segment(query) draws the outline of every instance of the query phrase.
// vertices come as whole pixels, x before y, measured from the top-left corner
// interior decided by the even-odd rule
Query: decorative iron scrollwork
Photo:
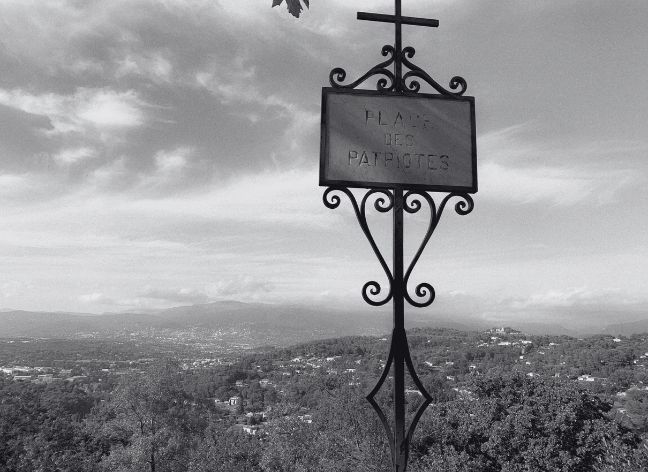
[[[449,200],[456,197],[460,199],[455,205],[455,211],[462,216],[470,213],[474,207],[473,199],[469,194],[452,192],[446,195],[438,206],[428,192],[412,190],[404,194],[404,209],[407,213],[414,214],[420,211],[423,206],[423,202],[427,203],[430,213],[430,218],[424,238],[405,272],[403,280],[403,293],[405,298],[410,305],[421,308],[431,305],[435,298],[435,289],[428,281],[417,284],[414,289],[414,294],[418,300],[411,295],[408,288],[410,277],[439,222]],[[385,273],[389,283],[389,288],[384,298],[374,299],[382,293],[382,287],[379,282],[372,280],[365,283],[362,289],[362,294],[364,301],[373,306],[381,306],[387,303],[392,299],[394,279],[390,269],[376,243],[372,235],[367,222],[367,202],[371,196],[378,195],[373,204],[376,211],[386,213],[392,210],[394,202],[393,194],[385,189],[372,189],[366,192],[359,206],[353,193],[347,187],[329,187],[324,191],[323,202],[328,209],[337,209],[341,202],[340,196],[333,193],[338,192],[345,194],[351,202],[357,219],[364,233]]]
[[[389,59],[376,65],[359,78],[348,84],[343,84],[347,74],[346,70],[340,67],[332,69],[329,75],[329,81],[332,87],[337,88],[354,89],[372,77],[379,75],[383,76],[377,81],[376,89],[381,92],[387,92],[400,91],[406,94],[417,94],[421,88],[420,79],[429,85],[437,92],[448,97],[460,97],[467,91],[467,84],[465,79],[459,76],[452,77],[449,83],[449,90],[445,88],[436,81],[425,71],[409,60],[415,56],[415,50],[412,46],[403,48],[398,57],[393,46],[385,45],[380,52]],[[396,77],[394,73],[387,68],[398,61],[409,70],[400,77]]]
[[[394,74],[387,68],[395,62],[395,51],[393,46],[389,45],[384,45],[381,52],[383,56],[389,56],[387,60],[375,66],[357,80],[344,86],[342,83],[346,78],[346,71],[342,68],[335,68],[330,72],[329,81],[332,87],[341,88],[353,89],[375,75],[384,75],[377,81],[376,90],[383,92],[395,90],[396,84],[396,80]]]
[[[402,90],[413,93],[418,93],[421,86],[418,80],[412,80],[407,84],[408,79],[418,78],[426,82],[441,94],[453,97],[458,97],[463,95],[467,89],[467,83],[461,76],[453,76],[449,84],[450,89],[454,90],[459,89],[458,91],[454,92],[446,89],[433,79],[429,74],[409,60],[415,55],[415,49],[412,47],[407,47],[402,50],[400,59],[403,65],[411,70],[405,73],[402,78]]]
[[[328,187],[324,193],[323,198],[323,202],[327,208],[334,209],[340,205],[341,201],[340,196],[332,193],[337,191],[345,194],[351,202],[357,219],[364,233],[379,261],[388,279],[389,287],[387,293],[383,298],[374,299],[382,293],[382,288],[379,282],[372,280],[365,283],[362,289],[362,296],[365,302],[373,306],[380,306],[389,302],[392,298],[393,292],[392,288],[393,282],[393,276],[381,252],[377,246],[368,225],[366,215],[366,209],[368,198],[374,195],[378,195],[373,206],[378,212],[385,213],[391,211],[394,203],[393,196],[388,190],[380,189],[372,189],[365,193],[359,206],[353,193],[347,187]]]
[[[410,305],[417,307],[426,307],[432,304],[435,298],[435,291],[432,285],[426,282],[420,283],[416,286],[414,292],[416,296],[423,299],[422,301],[415,300],[410,294],[408,290],[408,283],[411,274],[439,222],[446,204],[451,198],[456,197],[461,199],[455,206],[456,212],[461,215],[465,215],[471,212],[475,204],[469,194],[450,193],[445,196],[438,208],[433,198],[429,193],[421,191],[408,191],[404,196],[404,210],[408,213],[413,214],[418,212],[423,206],[422,201],[426,202],[430,210],[430,218],[424,238],[407,269],[404,276],[404,297]]]

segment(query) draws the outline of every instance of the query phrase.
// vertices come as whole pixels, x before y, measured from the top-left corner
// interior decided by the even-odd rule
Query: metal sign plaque
[[[459,191],[473,193],[477,192],[475,114],[474,97],[450,97],[424,94],[408,95],[359,90],[324,88],[322,96],[322,117],[320,171],[320,185],[373,188],[397,188],[436,191]]]

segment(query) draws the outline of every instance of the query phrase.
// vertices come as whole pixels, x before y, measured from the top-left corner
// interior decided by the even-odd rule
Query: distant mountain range
[[[38,337],[70,339],[83,337],[112,338],[153,338],[177,342],[210,343],[227,343],[250,347],[266,345],[284,346],[309,340],[350,335],[381,335],[391,332],[391,314],[389,310],[357,312],[312,307],[224,301],[200,305],[183,306],[145,313],[110,313],[98,315],[77,313],[10,311],[0,312],[0,337]],[[406,314],[408,327],[422,327],[426,326],[452,328],[462,330],[479,330],[492,327],[483,322],[467,319],[446,318],[413,311]],[[521,323],[512,327],[530,334],[578,334],[558,325]],[[648,320],[639,322],[610,325],[601,332],[607,334],[629,334],[648,331]]]
[[[642,320],[638,321],[630,322],[608,325],[603,331],[603,334],[618,335],[623,335],[628,336],[633,334],[642,333],[648,332],[648,320]]]
[[[340,310],[290,305],[279,305],[225,301],[199,305],[183,306],[146,313],[110,313],[98,315],[76,313],[13,311],[0,312],[0,337],[40,337],[69,339],[82,337],[115,338],[136,336],[162,339],[191,340],[195,342],[226,341],[253,346],[266,345],[287,345],[308,340],[351,335],[381,335],[391,332],[391,313],[387,310],[381,311],[349,312]],[[410,320],[409,326],[434,326],[468,330],[473,327],[447,320],[440,320],[433,323],[417,320]]]

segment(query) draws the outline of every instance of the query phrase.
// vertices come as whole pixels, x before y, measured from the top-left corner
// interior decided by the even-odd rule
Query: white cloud
[[[511,307],[515,309],[536,308],[550,308],[563,307],[586,306],[601,306],[608,305],[612,300],[619,305],[635,303],[637,298],[624,293],[620,289],[612,290],[593,290],[586,287],[574,287],[574,288],[559,290],[552,290],[543,293],[533,294],[525,298],[510,300]]]
[[[181,147],[171,152],[165,151],[159,151],[155,156],[155,160],[158,171],[164,174],[173,173],[181,170],[186,166],[188,155],[192,152],[191,148]]]
[[[94,293],[84,294],[79,296],[78,299],[82,303],[98,305],[111,305],[116,304],[114,300],[99,292],[92,292]]]
[[[131,180],[133,176],[128,171],[125,164],[126,159],[123,156],[111,161],[91,172],[87,179],[88,187],[94,190],[110,188]]]
[[[28,287],[23,283],[19,281],[11,280],[0,283],[0,298],[7,299],[12,298],[22,291],[28,288],[34,288],[32,287]]]
[[[116,72],[116,77],[120,78],[131,75],[147,77],[156,82],[163,83],[167,83],[171,81],[173,70],[173,66],[169,60],[161,52],[154,52],[149,54],[135,53],[129,54],[122,59],[118,60]]]
[[[186,168],[191,148],[179,148],[171,151],[160,151],[155,158],[156,166],[151,172],[137,174],[127,168],[125,158],[119,158],[90,172],[84,184],[73,192],[59,193],[47,186],[47,180],[37,175],[0,174],[0,196],[15,198],[44,190],[49,194],[49,200],[37,202],[37,206],[4,206],[5,229],[14,222],[13,231],[24,229],[41,234],[44,228],[56,228],[66,234],[80,222],[92,221],[97,231],[107,225],[113,228],[133,228],[135,221],[142,220],[141,228],[144,233],[153,234],[145,228],[150,218],[159,224],[181,221],[185,224],[212,222],[225,222],[264,225],[282,225],[297,228],[323,228],[351,214],[350,205],[343,204],[337,212],[330,212],[322,204],[322,189],[317,186],[317,168],[268,171],[262,173],[242,175],[225,182],[216,181],[193,192],[170,192],[152,197],[152,190],[171,182]],[[112,192],[117,187],[121,192]]]
[[[144,103],[135,91],[120,92],[109,89],[98,89],[78,88],[74,94],[66,95],[51,93],[35,95],[20,89],[6,90],[0,88],[0,104],[14,108],[31,114],[45,116],[50,120],[52,128],[45,133],[52,135],[72,133],[93,134],[98,133],[102,136],[106,136],[118,130],[122,130],[140,126],[145,122]]]
[[[620,190],[636,182],[638,178],[635,171],[619,162],[612,168],[608,165],[600,165],[595,158],[607,159],[628,153],[646,150],[648,146],[644,143],[634,143],[611,141],[586,142],[569,146],[552,144],[549,140],[540,141],[523,138],[532,126],[525,124],[510,127],[483,135],[478,140],[480,196],[508,203],[548,203],[558,206],[567,206],[585,202],[603,204],[613,201]]]
[[[24,175],[8,174],[0,174],[0,195],[7,196],[13,196],[17,194],[22,193],[29,189],[30,180],[28,176]]]
[[[216,254],[232,254],[233,258],[253,257],[259,249],[253,245],[252,241],[275,245],[272,241],[280,230],[298,235],[305,231],[319,231],[341,222],[346,216],[352,219],[350,205],[342,205],[339,211],[331,212],[324,207],[321,200],[322,190],[316,186],[316,170],[280,172],[243,176],[224,185],[215,185],[205,192],[170,194],[162,198],[148,198],[148,189],[136,184],[131,190],[116,194],[97,192],[97,188],[116,186],[129,175],[120,160],[111,165],[98,169],[82,190],[43,202],[17,206],[6,205],[3,214],[3,227],[0,231],[0,249],[5,248],[11,254],[17,254],[18,248],[32,248],[42,254],[46,251],[59,255],[72,254],[80,258],[86,257],[93,258],[93,254],[128,255],[138,261],[145,255],[157,254],[163,259],[172,254],[181,258],[186,254],[200,254],[208,248],[217,249]],[[233,240],[226,246],[217,246],[223,228],[254,228],[254,233],[241,235],[241,240],[251,241],[244,245]],[[26,193],[36,182],[13,177],[15,190],[22,188]],[[274,257],[292,257],[281,253],[281,238],[276,242],[279,253]],[[6,189],[0,177],[0,190]]]
[[[195,75],[196,85],[206,89],[220,99],[222,103],[228,104],[233,103],[250,103],[266,107],[279,107],[288,110],[296,106],[292,103],[282,99],[274,94],[267,95],[261,92],[256,85],[254,66],[245,63],[239,59],[224,67],[220,64],[212,64],[209,70],[198,71]]]
[[[11,212],[16,211],[23,216],[29,213],[28,206],[32,203],[60,196],[63,190],[54,179],[48,178],[47,174],[41,173],[32,174],[28,173],[15,174],[11,173],[5,174],[0,174],[0,207],[2,207],[2,217],[8,217]]]
[[[321,202],[321,190],[317,186],[317,175],[315,169],[279,171],[240,176],[223,185],[215,185],[210,188],[202,189],[201,193],[152,199],[140,198],[127,200],[126,204],[131,210],[142,214],[168,216],[174,215],[219,221],[236,221],[254,223],[286,224],[299,226],[324,225],[331,222],[332,215],[327,218],[321,218],[325,210]]]
[[[480,196],[512,203],[516,202],[523,203],[550,202],[556,205],[567,205],[574,204],[587,199],[600,186],[606,185],[607,181],[595,176],[588,179],[579,176],[575,170],[544,166],[528,168],[517,168],[503,165],[492,162],[487,162],[479,167],[480,189]]]
[[[212,300],[208,295],[200,291],[191,288],[169,289],[163,289],[148,287],[137,297],[141,299],[146,299],[154,301],[168,302],[176,304],[181,303],[200,304],[207,303]],[[151,304],[144,302],[145,306]]]
[[[64,149],[59,152],[52,157],[57,162],[62,165],[73,165],[86,160],[96,157],[96,150],[89,147],[78,147],[74,148],[70,148]]]
[[[144,116],[141,107],[143,104],[134,91],[118,92],[110,90],[82,90],[75,95],[76,108],[75,112],[79,119],[94,125],[100,128],[128,128],[140,126],[144,120]]]
[[[235,278],[220,281],[209,286],[209,290],[215,297],[222,298],[227,298],[232,297],[240,299],[256,299],[261,295],[266,294],[273,290],[273,284],[266,280],[260,280],[254,277],[247,275],[242,275]]]
[[[134,185],[131,191],[135,194],[149,194],[158,195],[161,193],[168,194],[173,192],[177,185],[181,186],[192,180],[189,175],[198,171],[195,168],[197,164],[191,161],[194,151],[193,147],[182,146],[172,150],[161,150],[155,153],[153,158],[154,164],[154,168],[150,170],[144,170],[134,177]]]
[[[285,90],[278,89],[269,94],[260,87],[255,67],[249,61],[242,58],[237,58],[230,64],[213,63],[209,69],[200,71],[195,74],[195,82],[198,87],[204,88],[214,95],[224,104],[245,104],[254,106],[254,112],[244,111],[240,113],[245,116],[253,123],[258,121],[260,113],[271,114],[286,119],[290,122],[284,133],[289,149],[296,150],[307,135],[317,130],[320,122],[320,115],[319,110],[314,111],[300,103],[298,99],[287,94]]]

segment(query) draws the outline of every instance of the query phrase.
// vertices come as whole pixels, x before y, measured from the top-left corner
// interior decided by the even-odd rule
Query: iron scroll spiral
[[[389,284],[389,288],[386,295],[382,298],[374,299],[382,293],[382,288],[379,282],[372,280],[365,283],[362,289],[362,296],[365,302],[373,306],[382,306],[389,302],[393,296],[393,276],[381,252],[377,246],[368,225],[366,215],[366,209],[368,198],[374,195],[378,195],[373,205],[376,210],[381,213],[388,213],[393,207],[394,202],[393,195],[388,190],[378,189],[372,189],[365,193],[359,206],[353,193],[347,187],[328,187],[323,195],[323,201],[325,206],[330,209],[335,209],[341,204],[341,197],[332,192],[339,192],[343,193],[348,197],[352,204],[357,219],[364,233],[379,261],[387,277]]]
[[[445,196],[438,207],[430,194],[423,191],[408,191],[404,196],[404,210],[408,213],[413,214],[418,212],[423,207],[422,200],[428,204],[430,211],[430,219],[426,233],[423,240],[409,266],[405,273],[403,281],[404,285],[404,297],[410,305],[421,308],[426,307],[432,304],[435,298],[435,291],[433,287],[430,283],[426,282],[419,283],[414,290],[415,296],[422,300],[418,301],[414,299],[408,290],[408,283],[411,274],[439,222],[446,205],[451,198],[456,197],[460,199],[455,205],[455,211],[460,215],[466,215],[470,213],[474,207],[474,203],[470,194],[458,193],[450,193]]]
[[[421,85],[419,81],[413,78],[421,79],[430,85],[438,92],[443,95],[454,97],[460,97],[467,91],[467,84],[465,79],[459,76],[454,76],[450,81],[449,86],[451,90],[456,90],[454,92],[446,89],[433,79],[429,74],[419,67],[414,64],[409,60],[415,55],[415,49],[410,46],[403,48],[400,58],[403,65],[411,70],[403,75],[402,80],[403,90],[413,93],[418,93],[420,89]],[[407,79],[412,79],[408,84]]]
[[[415,56],[415,49],[410,46],[403,48],[399,56],[399,61],[409,70],[401,77],[397,77],[387,68],[396,62],[396,51],[392,45],[384,45],[380,53],[388,59],[373,67],[358,79],[348,84],[342,84],[347,76],[346,70],[340,67],[332,69],[329,75],[329,82],[333,88],[354,89],[372,77],[378,75],[383,76],[376,82],[376,89],[381,92],[391,92],[400,90],[406,93],[418,93],[421,88],[420,80],[425,82],[440,94],[451,97],[461,97],[467,90],[467,84],[464,78],[457,76],[452,77],[449,83],[449,89],[444,88],[425,71],[409,60]]]
[[[396,90],[396,79],[392,71],[387,68],[395,62],[395,50],[393,46],[389,45],[384,45],[381,51],[382,55],[386,57],[389,56],[387,60],[375,66],[358,79],[346,85],[341,83],[346,79],[346,70],[340,67],[332,69],[329,76],[329,81],[332,87],[338,88],[353,89],[373,76],[380,75],[384,75],[377,82],[376,87],[378,91],[384,92]]]
[[[421,89],[421,85],[418,80],[411,80],[408,85],[406,80],[417,78],[426,82],[440,94],[452,97],[459,97],[466,93],[468,86],[465,79],[457,75],[450,79],[450,90],[457,90],[455,93],[443,87],[426,72],[418,66],[410,61],[409,59],[413,58],[416,51],[413,47],[409,46],[402,49],[400,59],[404,66],[411,70],[403,75],[403,89],[409,92],[416,93]]]

